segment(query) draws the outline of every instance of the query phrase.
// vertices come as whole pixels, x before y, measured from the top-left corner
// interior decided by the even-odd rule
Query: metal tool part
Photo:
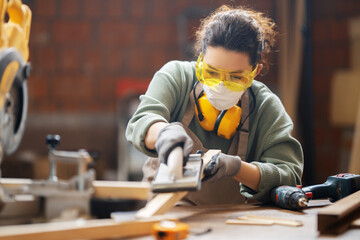
[[[95,179],[95,171],[92,169],[87,170],[87,166],[92,160],[92,158],[88,152],[84,150],[74,151],[59,151],[54,149],[60,142],[60,135],[47,135],[46,142],[49,148],[50,174],[48,179],[32,180],[28,183],[23,185],[19,188],[7,189],[4,204],[10,206],[9,204],[22,206],[25,202],[17,200],[18,196],[23,195],[33,196],[36,198],[42,198],[42,209],[37,210],[43,212],[45,219],[52,219],[60,216],[63,211],[67,209],[77,209],[81,214],[90,215],[90,207],[89,203],[94,190],[92,184]],[[78,164],[78,174],[69,179],[58,179],[56,173],[56,164],[61,162],[66,163]],[[21,207],[13,207],[13,209],[18,210],[18,212],[13,210],[13,216],[21,215],[23,212]],[[0,212],[0,223],[2,218],[2,212]]]
[[[271,198],[273,202],[274,203],[278,206],[285,209],[299,209],[299,210],[307,207],[308,205],[308,199],[304,192],[299,188],[298,187],[288,186],[281,186],[276,188],[271,191]]]
[[[160,163],[158,170],[154,179],[152,183],[152,191],[155,193],[167,192],[186,191],[198,191],[201,187],[201,174],[203,162],[201,153],[194,154],[190,154],[188,158],[187,162],[185,166],[183,166],[183,154],[177,150],[169,155],[171,158],[176,157],[173,159],[168,159],[168,165],[170,160],[170,166],[163,163]],[[180,170],[183,173],[179,174],[176,172]],[[174,168],[178,168],[175,171]]]

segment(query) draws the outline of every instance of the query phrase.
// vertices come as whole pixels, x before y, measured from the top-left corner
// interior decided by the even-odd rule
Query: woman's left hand
[[[241,158],[238,156],[234,156],[221,153],[220,153],[213,156],[207,166],[205,167],[204,172],[204,176],[203,181],[214,182],[219,180],[227,176],[230,177],[236,176],[240,170],[241,166]]]

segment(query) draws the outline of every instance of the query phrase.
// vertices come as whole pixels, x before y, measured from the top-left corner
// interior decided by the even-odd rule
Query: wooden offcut
[[[94,194],[93,195],[94,198],[107,198],[124,199],[147,200],[150,195],[150,184],[143,182],[116,181],[93,181]]]
[[[44,223],[38,224],[20,225],[0,227],[0,240],[50,240],[64,240],[87,239],[101,239],[133,237],[146,235],[150,235],[153,224],[158,222],[162,219],[147,219],[122,222],[116,222],[110,219],[92,220],[83,220],[79,219],[79,220],[68,222],[64,222]]]
[[[138,211],[136,215],[137,218],[148,218],[157,215],[163,214],[167,212],[169,210],[180,200],[189,192],[185,191],[182,191],[184,192],[180,192],[162,193],[158,194],[146,204],[146,206]],[[202,172],[211,159],[211,157],[221,152],[221,150],[209,150],[204,154],[203,159],[203,167]],[[201,179],[205,176],[202,174]]]
[[[355,219],[359,218],[360,214],[360,191],[358,191],[322,209],[318,213],[318,231],[322,234],[338,234],[342,233],[347,230]]]

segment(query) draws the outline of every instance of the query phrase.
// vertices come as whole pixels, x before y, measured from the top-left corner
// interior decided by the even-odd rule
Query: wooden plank
[[[156,195],[156,196],[147,203],[145,207],[139,210],[136,215],[137,218],[148,218],[157,215],[163,214],[167,212],[169,210],[189,192],[184,191],[184,192],[161,193]],[[212,156],[216,154],[221,152],[221,150],[209,150],[204,154],[203,159],[203,166],[201,179],[202,178],[204,177],[203,171],[205,167],[209,162],[210,161]]]
[[[93,195],[94,198],[105,198],[126,199],[147,200],[150,195],[150,184],[145,182],[115,181],[93,181],[94,194]],[[25,186],[33,183],[34,181],[30,179],[0,178],[0,183],[4,189],[19,189]]]
[[[60,222],[24,225],[19,225],[0,227],[0,240],[61,240],[84,239],[101,239],[125,237],[131,237],[147,235],[151,233],[152,225],[162,220],[158,218],[156,219],[152,219],[131,221],[125,222],[116,222],[110,219],[94,220],[80,220],[68,222]]]
[[[318,229],[320,233],[335,234],[339,234],[347,230],[351,224],[352,221],[359,217],[360,213],[360,191],[358,191],[322,209],[318,213]]]
[[[150,195],[150,184],[145,182],[140,182],[118,181],[93,181],[94,192],[93,197],[96,198],[105,198],[126,199],[147,200]]]

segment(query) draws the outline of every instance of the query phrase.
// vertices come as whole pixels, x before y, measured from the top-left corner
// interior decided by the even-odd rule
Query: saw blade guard
[[[12,154],[19,147],[24,131],[28,105],[28,97],[27,80],[30,74],[31,65],[27,62],[29,57],[29,46],[28,48],[32,13],[28,6],[22,3],[21,0],[12,0],[8,1],[1,1],[0,6],[0,15],[1,19],[0,24],[0,163],[3,156]],[[5,18],[6,13],[8,14],[8,22]]]
[[[24,132],[27,115],[28,105],[28,92],[26,80],[28,76],[24,73],[29,65],[24,64],[20,54],[15,48],[10,48],[0,51],[0,72],[1,80],[0,84],[1,92],[4,93],[4,102],[3,106],[0,110],[0,140],[3,150],[3,154],[9,155],[16,151],[16,150],[20,144]],[[14,70],[14,66],[13,63],[17,63],[18,67],[11,85],[10,86],[6,86],[7,78],[9,76],[8,72]],[[10,88],[8,90],[4,88]]]

